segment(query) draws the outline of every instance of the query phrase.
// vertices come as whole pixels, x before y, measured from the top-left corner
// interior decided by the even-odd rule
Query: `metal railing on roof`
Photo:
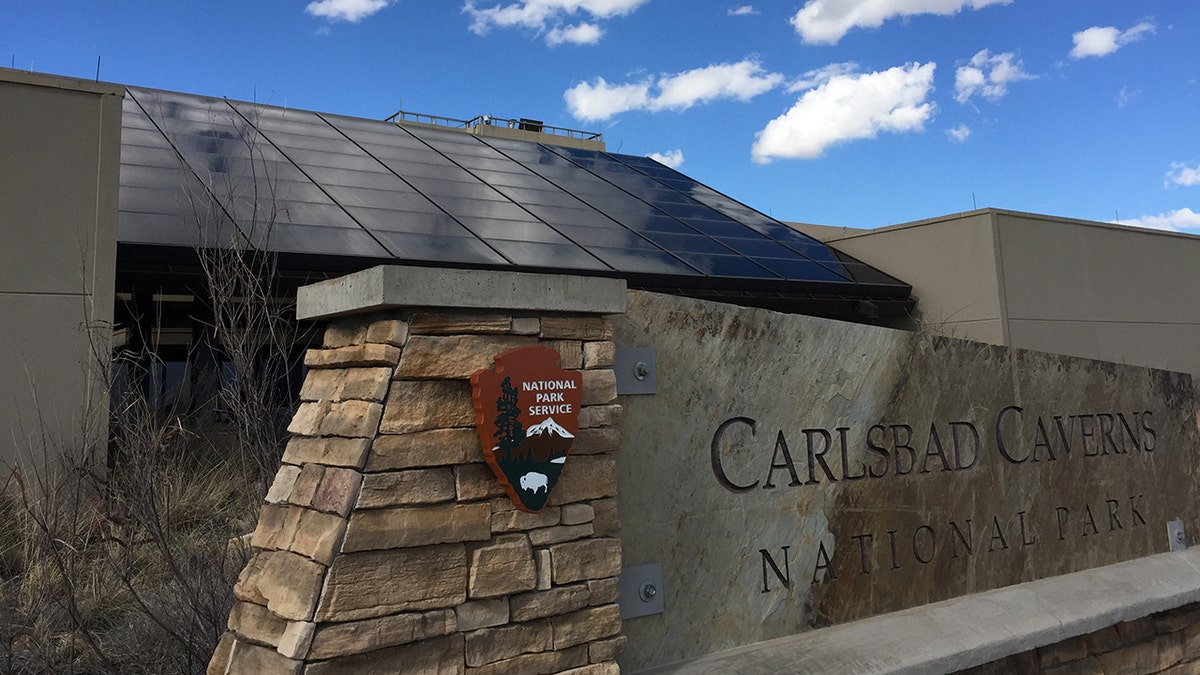
[[[603,141],[602,133],[573,129],[544,124],[542,121],[525,118],[510,119],[487,115],[482,115],[466,120],[437,115],[433,115],[400,110],[385,120],[396,124],[405,121],[457,129],[471,130],[481,126],[494,126],[542,133],[589,141]]]

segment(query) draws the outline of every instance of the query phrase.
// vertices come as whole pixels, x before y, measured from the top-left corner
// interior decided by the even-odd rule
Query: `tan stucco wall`
[[[997,226],[1010,345],[1200,374],[1200,265],[1200,237],[1189,235],[1008,212],[998,212]]]
[[[873,230],[855,230],[840,228],[823,228],[811,232],[841,250],[911,284],[918,303],[912,321],[895,327],[926,330],[943,335],[998,344],[1005,344],[992,215],[988,212],[976,212]]]
[[[6,327],[0,331],[0,410],[0,462],[10,464],[19,457],[36,456],[43,450],[45,432],[51,443],[78,444],[87,406],[100,402],[90,394],[97,386],[87,326],[111,324],[115,265],[122,87],[0,68],[0,196],[0,234],[0,312]]]
[[[1200,276],[1200,240],[1198,236],[993,209],[987,209],[872,230],[858,230],[796,224],[792,225],[911,284],[918,301],[914,322],[896,327],[924,329],[951,336],[1003,345],[1200,374]]]

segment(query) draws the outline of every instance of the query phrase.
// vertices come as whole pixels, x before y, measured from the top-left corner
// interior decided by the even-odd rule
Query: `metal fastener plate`
[[[619,577],[619,606],[621,619],[627,619],[657,614],[664,612],[664,590],[662,580],[662,563],[650,563],[643,565],[624,567]]]
[[[632,395],[655,394],[657,389],[656,360],[655,350],[650,348],[617,347],[614,369],[618,395]]]

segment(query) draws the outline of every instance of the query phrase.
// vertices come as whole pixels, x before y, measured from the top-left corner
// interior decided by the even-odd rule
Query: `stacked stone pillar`
[[[291,438],[251,542],[256,551],[238,581],[228,628],[209,666],[209,673],[479,673],[618,673],[615,659],[625,645],[617,603],[621,553],[616,505],[615,452],[618,448],[621,408],[616,399],[612,329],[606,317],[560,311],[488,311],[450,307],[435,310],[398,308],[335,319],[325,330],[323,348],[309,351],[301,402],[289,429]],[[536,515],[517,510],[485,462],[477,433],[469,377],[477,369],[493,367],[493,355],[535,343],[558,350],[561,368],[582,370],[583,394],[579,434],[548,506]]]

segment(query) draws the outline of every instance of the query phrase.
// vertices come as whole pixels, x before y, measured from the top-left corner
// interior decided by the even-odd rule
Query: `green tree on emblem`
[[[498,446],[502,455],[512,459],[513,453],[521,444],[525,438],[525,432],[519,420],[518,393],[516,388],[512,386],[510,378],[505,376],[501,384],[501,394],[497,401],[497,415],[495,421],[496,430],[493,435],[498,441]]]

